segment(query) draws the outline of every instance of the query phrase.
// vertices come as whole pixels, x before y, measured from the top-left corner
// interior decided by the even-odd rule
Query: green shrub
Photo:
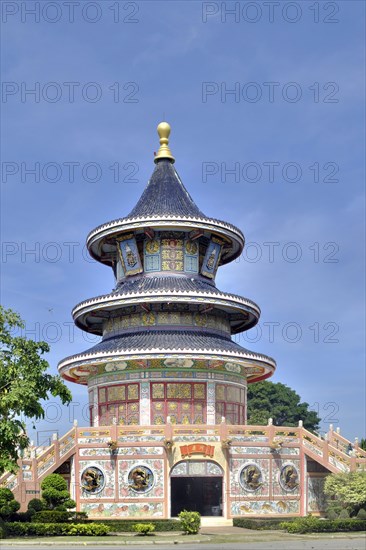
[[[233,526],[249,529],[256,530],[268,530],[266,529],[274,530],[283,529],[280,526],[283,521],[283,518],[273,518],[269,519],[257,518],[233,518]],[[286,522],[292,521],[297,518],[286,518]]]
[[[337,532],[360,531],[366,530],[366,520],[350,519],[323,520],[310,516],[296,519],[292,522],[282,522],[280,527],[290,533],[298,533],[323,532]]]
[[[0,518],[7,520],[10,516],[18,511],[20,507],[20,503],[14,499],[14,496],[11,490],[7,488],[0,488]]]
[[[327,513],[327,519],[332,520],[333,520],[337,519],[339,515],[334,509],[330,509]]]
[[[5,523],[0,517],[0,539],[2,539],[6,538],[7,535]]]
[[[338,517],[340,519],[347,519],[351,516],[350,515],[347,509],[343,508],[345,509],[342,509]]]
[[[89,521],[93,521],[94,524],[102,523],[106,523],[110,528],[111,532],[134,532],[134,527],[139,521],[128,519],[104,519],[102,520],[86,520]],[[149,523],[153,524],[155,528],[155,532],[182,531],[181,523],[175,519],[158,520],[152,519],[148,519]]]
[[[59,474],[50,474],[41,482],[42,498],[45,502],[48,509],[53,510],[65,511],[76,506],[75,501],[70,498],[69,492],[67,489],[67,481]]]
[[[35,523],[53,523],[82,522],[87,519],[87,514],[84,512],[60,511],[54,510],[42,510],[44,511],[37,512],[32,515],[31,521]]]
[[[145,535],[145,536],[155,531],[155,526],[151,523],[136,523],[133,528],[135,532],[141,535]]]
[[[35,498],[30,500],[27,507],[28,511],[30,510],[34,510],[36,512],[43,510],[44,506],[42,500],[40,499]]]
[[[27,512],[18,512],[13,514],[9,517],[7,519],[8,522],[27,522],[31,521],[32,515],[33,515],[31,511],[28,510]]]
[[[53,523],[48,524],[44,523],[27,523],[29,524],[21,523],[8,523],[6,526],[7,535],[16,537],[31,536],[64,536],[68,535],[85,536],[104,536],[108,534],[109,530],[108,525],[102,524],[79,524],[71,523],[72,524],[59,523],[61,524]]]
[[[197,512],[183,510],[178,515],[181,525],[181,527],[185,534],[196,534],[199,532],[201,521],[201,515]]]
[[[357,517],[358,520],[366,520],[366,509],[362,508],[358,511],[356,518]]]
[[[104,536],[108,534],[110,530],[109,526],[105,524],[72,524],[68,525],[62,524],[62,534],[65,535],[90,536]]]

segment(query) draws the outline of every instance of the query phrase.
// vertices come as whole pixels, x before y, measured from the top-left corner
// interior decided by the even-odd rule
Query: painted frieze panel
[[[230,453],[233,455],[240,454],[238,455],[249,454],[256,454],[254,455],[263,454],[269,454],[270,452],[268,447],[257,447],[237,446],[231,446],[230,449]]]
[[[164,450],[163,447],[157,447],[153,446],[149,447],[138,447],[130,446],[128,447],[123,447],[118,449],[118,455],[121,456],[147,455],[163,455]]]
[[[119,249],[120,259],[122,263],[125,274],[128,276],[134,275],[143,271],[135,237],[132,233],[121,238],[118,243]]]
[[[274,500],[270,501],[245,501],[241,502],[239,501],[231,502],[231,515],[235,516],[252,515],[294,515],[300,513],[300,502],[297,500],[279,500],[277,501]]]
[[[89,517],[112,518],[136,518],[163,517],[163,502],[150,503],[136,502],[134,503],[81,503],[81,510],[87,513]]]

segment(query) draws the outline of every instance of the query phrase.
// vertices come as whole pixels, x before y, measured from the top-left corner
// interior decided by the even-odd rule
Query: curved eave
[[[85,301],[79,304],[73,309],[72,314],[75,323],[80,329],[97,334],[101,335],[103,324],[109,316],[108,312],[136,305],[167,303],[185,303],[208,306],[211,305],[219,309],[229,310],[228,313],[239,317],[230,321],[232,329],[232,334],[236,334],[248,330],[257,324],[260,316],[260,308],[254,302],[235,295],[221,293],[195,292],[184,292],[170,291],[168,295],[166,292],[145,293],[143,292],[138,293],[121,295],[117,294],[109,294]]]
[[[238,228],[231,224],[220,220],[205,218],[179,216],[160,216],[156,217],[121,218],[99,226],[89,233],[86,242],[90,255],[96,260],[106,264],[111,265],[111,258],[103,253],[102,246],[107,239],[115,238],[121,236],[122,234],[146,228],[151,228],[155,230],[171,230],[184,231],[198,229],[209,232],[219,237],[223,237],[231,242],[231,248],[224,251],[221,257],[220,266],[232,261],[239,257],[244,247],[245,241],[244,235]]]
[[[103,352],[86,352],[68,357],[58,364],[58,369],[61,376],[68,381],[77,383],[87,385],[87,380],[84,376],[77,379],[69,375],[70,369],[84,366],[97,366],[104,363],[115,360],[136,360],[177,358],[179,359],[183,357],[189,359],[207,360],[234,361],[248,367],[260,367],[263,371],[259,374],[249,375],[247,378],[248,383],[256,382],[271,377],[276,368],[276,363],[271,357],[246,351],[229,351],[200,349],[193,349],[186,347],[178,350],[169,348],[163,349],[150,348],[143,351],[136,349],[123,350]]]

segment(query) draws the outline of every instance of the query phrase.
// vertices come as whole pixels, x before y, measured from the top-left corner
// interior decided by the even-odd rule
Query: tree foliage
[[[337,511],[345,510],[352,516],[357,514],[360,509],[366,507],[366,471],[334,474],[327,475],[324,486],[324,492],[328,498],[329,507],[331,510],[337,508]]]
[[[14,496],[11,490],[7,488],[0,488],[0,518],[5,520],[9,518],[10,516],[18,511],[21,505],[14,499]]]
[[[360,448],[366,451],[366,439],[364,438],[362,438],[360,442]]]
[[[287,386],[281,383],[275,383],[267,381],[255,383],[248,385],[248,418],[247,423],[253,425],[267,425],[269,417],[273,419],[273,424],[277,426],[297,426],[301,419],[305,428],[313,432],[319,429],[320,419],[315,411],[309,410],[309,404],[305,402],[300,402],[300,396],[293,390]]]
[[[71,394],[59,376],[54,376],[47,373],[50,364],[41,356],[50,350],[46,342],[36,342],[20,336],[14,336],[14,331],[24,328],[24,324],[18,314],[9,309],[7,310],[0,306],[0,474],[5,471],[15,471],[17,467],[17,460],[20,452],[29,445],[29,439],[25,430],[25,422],[21,419],[23,416],[36,420],[44,417],[44,411],[40,400],[49,399],[50,395],[60,398],[63,404],[71,401]]]
[[[59,474],[50,474],[41,482],[42,498],[45,503],[46,507],[50,510],[65,511],[75,507],[76,505],[75,501],[71,499],[70,494],[67,488],[67,483],[63,477]]]

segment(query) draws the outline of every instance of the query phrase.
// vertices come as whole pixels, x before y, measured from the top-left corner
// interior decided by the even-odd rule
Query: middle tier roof
[[[173,276],[145,276],[133,278],[122,283],[111,293],[86,300],[75,306],[72,313],[76,325],[83,330],[99,335],[103,335],[103,326],[107,320],[117,314],[122,315],[124,309],[134,306],[142,308],[151,307],[161,304],[189,304],[192,308],[196,308],[202,312],[207,308],[222,311],[228,314],[232,335],[249,329],[256,325],[260,316],[260,308],[255,302],[234,294],[222,292],[212,284],[199,277]]]

